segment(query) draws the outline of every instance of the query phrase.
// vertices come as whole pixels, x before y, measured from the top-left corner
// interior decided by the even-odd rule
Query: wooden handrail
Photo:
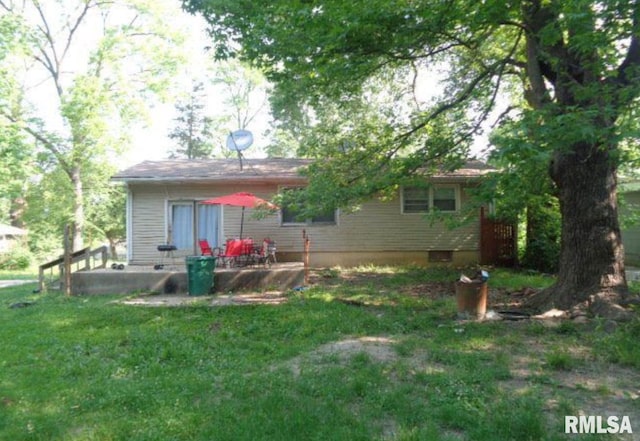
[[[64,256],[59,257],[59,258],[39,266],[41,270],[43,270],[51,268],[61,264],[64,262]],[[76,259],[81,256],[84,258],[85,254],[91,249],[87,247],[81,250],[74,252],[71,256],[73,263],[83,259]]]
[[[85,263],[84,268],[77,269],[77,271],[89,270],[99,268],[105,268],[108,260],[108,246],[102,246],[92,250],[88,247],[78,251],[73,252],[71,255],[71,265],[84,261]],[[63,272],[64,255],[56,259],[39,266],[39,287],[40,291],[44,291],[46,287],[44,274],[45,270],[57,267],[59,268],[59,280],[62,280]],[[91,261],[97,255],[101,256],[100,264],[92,266]]]

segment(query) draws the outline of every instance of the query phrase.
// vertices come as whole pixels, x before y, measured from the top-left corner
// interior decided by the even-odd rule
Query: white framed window
[[[403,214],[421,213],[425,213],[431,210],[437,210],[443,212],[455,212],[459,210],[460,204],[460,189],[458,185],[437,185],[429,187],[402,187],[401,208]]]
[[[410,187],[404,187],[402,197],[402,213],[421,213],[429,211],[430,202],[430,188]]]
[[[431,189],[432,197],[432,207],[440,211],[447,212],[453,212],[457,211],[457,202],[458,198],[456,197],[457,191],[457,187],[445,187],[439,186]]]

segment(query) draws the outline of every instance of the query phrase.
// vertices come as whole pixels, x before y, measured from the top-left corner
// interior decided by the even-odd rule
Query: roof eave
[[[213,178],[209,177],[205,178],[201,177],[185,178],[146,177],[112,177],[110,181],[128,183],[153,183],[176,184],[204,184],[227,183],[276,183],[289,182],[307,182],[306,178],[297,176],[279,177],[272,177],[259,177],[225,178]]]
[[[430,181],[437,183],[462,183],[471,182],[475,183],[480,181],[485,175],[476,175],[474,176],[433,176],[427,179]]]

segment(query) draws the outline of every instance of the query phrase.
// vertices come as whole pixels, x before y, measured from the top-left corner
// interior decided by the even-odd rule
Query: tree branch
[[[84,7],[78,16],[73,26],[70,27],[65,46],[62,53],[62,58],[65,57],[71,45],[74,35],[84,19],[88,12],[91,7],[91,0],[86,0],[84,6]]]
[[[633,7],[633,21],[631,35],[631,40],[625,58],[617,69],[617,80],[620,85],[628,85],[633,82],[638,80],[637,74],[630,78],[629,74],[633,73],[631,67],[636,67],[640,65],[640,5],[638,1],[635,1]]]
[[[520,44],[524,32],[521,28],[508,54],[502,59],[489,66],[484,67],[483,71],[475,78],[451,101],[444,103],[439,106],[418,124],[396,138],[398,145],[387,154],[387,160],[390,160],[402,147],[404,141],[434,120],[440,115],[466,102],[483,81],[497,73],[497,83],[494,87],[489,102],[484,108],[477,120],[470,130],[463,134],[459,140],[455,143],[456,147],[479,131],[481,125],[488,116],[495,104],[505,70],[506,66],[511,64],[511,61]]]
[[[540,64],[538,60],[538,53],[537,44],[534,37],[530,35],[527,35],[526,40],[526,72],[530,87],[525,87],[525,98],[534,109],[540,109],[545,101],[547,101],[548,94],[544,77],[542,73]]]
[[[504,64],[504,60],[500,60],[489,68],[482,71],[479,75],[466,85],[462,90],[453,100],[443,103],[431,112],[427,117],[423,119],[421,123],[416,125],[406,132],[401,134],[396,138],[399,140],[405,140],[423,128],[440,115],[450,110],[467,101],[473,92],[480,83],[493,74],[495,68]]]
[[[42,56],[34,55],[33,58],[43,66],[52,76],[57,85],[58,72],[55,65],[54,61],[50,58],[48,54],[43,47],[38,47],[38,51],[40,52]]]
[[[43,34],[47,42],[51,52],[50,56],[43,46],[38,45],[38,49],[45,59],[36,56],[33,57],[44,66],[51,74],[59,97],[62,97],[63,91],[59,81],[60,67],[60,63],[51,31],[46,17],[38,0],[34,0],[33,4],[39,14],[42,24],[37,26],[38,30]]]
[[[57,66],[59,61],[58,59],[54,42],[51,30],[48,23],[47,19],[42,9],[39,1],[34,0],[33,4],[41,19],[43,27],[38,25],[38,28],[43,34],[46,39],[53,54],[54,60]]]
[[[63,169],[67,170],[69,165],[63,154],[56,145],[37,130],[34,129],[4,110],[0,108],[0,114],[6,118],[15,125],[41,143],[44,147],[47,150],[53,154],[59,162]]]

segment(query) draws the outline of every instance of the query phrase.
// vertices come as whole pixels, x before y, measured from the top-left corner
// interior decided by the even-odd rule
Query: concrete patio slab
[[[133,266],[127,266],[124,270],[104,269],[77,272],[72,274],[72,291],[74,295],[154,293],[175,295],[188,294],[188,286],[187,273],[184,266],[169,267],[159,270],[155,270],[151,267]],[[230,268],[216,268],[214,272],[214,286],[212,291],[225,293],[252,290],[264,291],[269,290],[287,290],[302,285],[304,281],[304,268],[301,262],[273,264],[270,268],[256,267]]]

